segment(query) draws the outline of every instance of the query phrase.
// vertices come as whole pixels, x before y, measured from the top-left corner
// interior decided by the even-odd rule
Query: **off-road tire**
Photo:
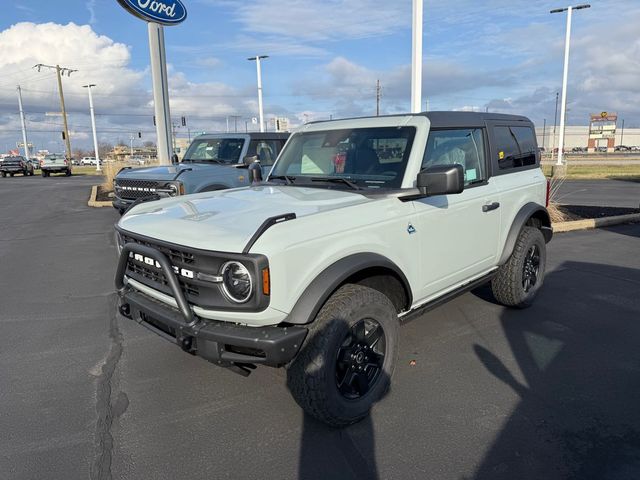
[[[6,172],[2,172],[2,177],[6,177],[7,176]]]
[[[382,398],[388,389],[396,361],[398,345],[398,318],[393,304],[385,295],[373,289],[359,285],[347,284],[338,289],[326,302],[311,325],[307,338],[297,357],[290,365],[287,372],[287,383],[293,397],[306,413],[333,427],[341,427],[355,423],[367,416],[373,404]],[[379,373],[367,392],[358,398],[346,398],[339,390],[336,379],[337,354],[352,326],[364,319],[375,320],[384,333],[385,353]]]
[[[513,251],[507,262],[500,267],[496,275],[491,282],[492,291],[496,300],[503,305],[518,308],[525,308],[531,305],[544,280],[546,257],[546,246],[544,238],[540,230],[534,227],[526,226],[520,232]],[[535,284],[526,292],[523,281],[526,257],[533,247],[538,247],[539,255],[539,270]]]
[[[12,171],[10,174],[10,177],[14,177],[14,173]]]

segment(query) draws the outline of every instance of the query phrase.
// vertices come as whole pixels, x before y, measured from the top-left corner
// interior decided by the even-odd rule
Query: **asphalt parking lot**
[[[562,204],[638,208],[640,204],[640,181],[622,180],[570,180],[563,183],[560,188],[557,195],[557,201]]]
[[[138,325],[115,315],[113,277],[116,261],[112,227],[118,216],[111,208],[91,209],[85,205],[94,177],[0,178],[0,327],[0,479],[179,479],[368,479],[640,479],[640,224],[556,236],[549,246],[548,277],[536,305],[525,311],[508,310],[493,304],[485,289],[468,293],[401,328],[400,356],[390,393],[374,408],[370,419],[344,430],[332,430],[303,415],[286,390],[284,372],[263,367],[246,379],[186,354]]]

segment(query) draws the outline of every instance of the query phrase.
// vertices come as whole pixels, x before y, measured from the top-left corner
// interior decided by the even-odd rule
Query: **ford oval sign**
[[[186,9],[181,0],[117,0],[121,5],[124,8],[134,15],[146,21],[166,25],[175,25],[180,23],[186,19],[187,15]]]

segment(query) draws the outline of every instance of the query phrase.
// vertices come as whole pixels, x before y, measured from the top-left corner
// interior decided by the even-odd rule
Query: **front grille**
[[[218,276],[223,265],[232,258],[241,261],[252,273],[254,279],[259,278],[259,272],[268,267],[268,261],[263,255],[247,254],[231,254],[188,247],[141,236],[118,228],[119,242],[123,244],[136,244],[154,249],[164,254],[174,270],[175,275],[188,303],[202,308],[235,311],[262,311],[268,306],[269,296],[261,293],[260,284],[256,283],[256,294],[247,302],[241,305],[234,303],[225,296],[220,283],[211,280],[211,276]],[[125,275],[130,278],[170,296],[174,295],[162,270],[155,260],[143,256],[136,259],[134,253],[127,258]]]
[[[159,186],[160,182],[151,180],[121,179],[116,179],[115,184],[115,189],[117,194],[120,198],[134,200],[156,195],[156,191]]]
[[[149,285],[162,285],[169,291],[168,282],[162,270],[136,261],[130,257],[127,264],[127,270],[128,274],[132,274],[133,278],[140,280]],[[194,254],[176,249],[152,244],[126,235],[122,235],[122,239],[126,243],[132,242],[154,248],[165,254],[173,265],[180,267],[188,266],[192,267],[195,263]],[[184,293],[189,297],[197,297],[200,293],[200,289],[198,285],[190,283],[179,277],[178,279]]]

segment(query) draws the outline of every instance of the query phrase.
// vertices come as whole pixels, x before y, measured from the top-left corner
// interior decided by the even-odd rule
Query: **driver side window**
[[[473,183],[486,179],[486,170],[484,137],[482,128],[466,129],[434,130],[430,131],[424,158],[422,165],[422,169],[440,165],[446,165],[461,164],[464,170],[465,187]]]

